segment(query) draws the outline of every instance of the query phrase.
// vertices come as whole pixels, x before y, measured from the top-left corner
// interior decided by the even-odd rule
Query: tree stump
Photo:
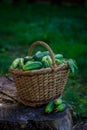
[[[25,106],[19,102],[19,99],[18,99],[15,86],[11,77],[2,77],[4,76],[0,77],[0,129],[7,130],[23,130],[21,129],[28,130],[72,130],[72,124],[71,109],[69,105],[67,103],[66,106],[67,106],[65,110],[62,112],[57,112],[59,113],[54,112],[51,114],[45,114],[44,110],[45,106],[43,106],[35,108]]]

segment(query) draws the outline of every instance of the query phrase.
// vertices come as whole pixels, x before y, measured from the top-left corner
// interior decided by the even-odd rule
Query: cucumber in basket
[[[37,61],[28,61],[23,67],[23,69],[24,71],[31,70],[41,69],[43,66],[43,64],[41,62]]]
[[[30,70],[35,70],[35,69],[37,70],[38,69],[51,67],[52,65],[52,59],[50,55],[50,52],[48,51],[40,52],[42,51],[38,51],[34,54],[36,55],[30,56],[26,56],[22,58],[17,58],[12,62],[11,67],[13,69],[21,69],[25,71]],[[73,74],[77,68],[76,62],[72,59],[65,59],[62,54],[56,54],[55,53],[54,58],[56,65],[58,65],[58,66],[62,64],[66,64],[70,69]]]
[[[37,61],[41,61],[44,56],[47,56],[51,54],[47,51],[43,51],[45,52],[38,51],[38,53],[37,51],[33,58]]]
[[[45,68],[50,67],[52,64],[52,60],[50,56],[45,56],[42,58],[42,62]]]
[[[17,64],[14,65],[14,68],[10,68],[10,72],[11,72],[15,83],[16,83],[18,94],[19,92],[19,97],[24,105],[34,107],[46,104],[47,103],[48,103],[44,111],[45,113],[58,112],[65,110],[66,107],[64,103],[62,103],[62,101],[58,99],[54,102],[53,99],[55,99],[55,97],[59,97],[60,94],[61,96],[68,78],[69,69],[71,68],[71,69],[74,73],[74,68],[76,68],[75,61],[73,64],[73,62],[70,58],[69,60],[59,54],[55,56],[55,55],[50,47],[45,43],[41,41],[37,41],[30,46],[28,53],[28,57],[22,57],[24,58],[20,60],[20,64],[16,62]],[[38,45],[40,45],[46,48],[49,51],[42,52],[40,51],[36,53],[33,56],[33,52],[34,48]],[[37,93],[37,94],[36,98],[34,95]],[[42,61],[44,61],[45,64],[44,65]],[[31,91],[33,85],[33,91]],[[23,62],[24,60],[24,64],[23,66]],[[50,101],[50,103],[47,102]],[[41,89],[41,92],[38,91],[40,91]],[[55,60],[56,58],[56,62]],[[38,93],[36,92],[40,92]],[[52,102],[51,101],[52,98]],[[63,62],[60,62],[61,61]],[[47,68],[48,67],[50,68]],[[50,85],[51,84],[53,85]],[[56,91],[57,90],[59,91]],[[52,93],[49,93],[50,92]]]
[[[28,56],[24,57],[24,63],[28,62],[29,61],[33,61],[34,60],[32,56]]]
[[[18,65],[19,69],[22,69],[24,64],[24,58],[20,58],[19,61],[19,67]]]
[[[55,59],[63,59],[63,55],[61,54],[56,54],[55,57]]]
[[[13,62],[12,61],[11,68],[15,69],[19,66],[20,58],[16,58]]]

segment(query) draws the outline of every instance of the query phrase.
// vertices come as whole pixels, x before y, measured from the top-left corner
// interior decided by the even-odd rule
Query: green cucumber
[[[59,99],[55,99],[54,102],[55,105],[59,105],[62,104],[62,99],[58,98]]]
[[[57,111],[61,112],[65,110],[66,106],[65,104],[61,104],[56,107],[56,112],[59,112]]]
[[[41,52],[43,53],[43,57],[46,56],[50,56],[50,52],[48,51],[43,51],[45,52]]]
[[[50,66],[52,65],[52,60],[50,56],[46,56],[46,58]]]
[[[59,65],[63,63],[63,60],[57,59],[55,59],[56,64]]]
[[[57,54],[53,57],[55,57],[55,59],[63,59],[63,55],[61,54]]]
[[[37,61],[41,61],[44,56],[47,56],[51,54],[47,51],[43,51],[45,52],[38,51],[34,56],[34,59]]]
[[[38,51],[34,56],[33,58],[37,61],[41,61],[41,60],[43,56],[42,52],[40,51]]]
[[[49,113],[53,112],[54,108],[54,102],[52,101],[48,103],[45,109],[46,114],[47,113]]]
[[[37,61],[33,62],[34,61],[28,61],[23,67],[23,69],[24,71],[31,70],[41,69],[43,66],[41,62]]]
[[[45,68],[50,67],[52,64],[52,60],[50,56],[45,56],[42,58],[42,62]]]
[[[20,58],[19,61],[19,69],[22,69],[24,64],[24,58]]]
[[[24,63],[28,62],[29,61],[33,61],[33,57],[31,56],[28,56],[24,57]]]
[[[47,60],[43,60],[42,63],[44,67],[45,68],[51,67],[50,66]]]
[[[18,58],[14,60],[11,65],[11,68],[16,69],[17,68],[19,64],[20,58]]]

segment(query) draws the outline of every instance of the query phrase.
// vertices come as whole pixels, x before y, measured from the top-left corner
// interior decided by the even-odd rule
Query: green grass
[[[2,3],[1,5],[0,3],[0,74],[4,74],[8,73],[8,69],[12,61],[17,57],[21,57],[27,54],[29,46],[31,45],[31,43],[37,40],[41,40],[47,42],[50,46],[53,49],[54,53],[61,53],[67,58],[73,58],[77,61],[78,67],[78,73],[76,78],[74,79],[70,79],[70,83],[67,84],[66,90],[64,94],[64,98],[73,106],[74,103],[75,111],[78,112],[78,110],[80,114],[86,113],[86,106],[85,101],[87,100],[86,91],[87,67],[87,9],[86,7],[78,6],[73,7],[65,6],[60,6],[45,4],[36,4],[26,5],[25,3],[20,5],[14,5]],[[81,109],[77,110],[75,106],[77,105],[78,103],[80,108],[81,106]],[[83,99],[81,98],[81,94],[83,95]],[[75,86],[75,88],[72,88],[72,86]],[[65,96],[68,94],[69,97]],[[38,49],[37,47],[36,50]],[[77,80],[79,79],[80,81]],[[74,81],[74,85],[73,84]]]

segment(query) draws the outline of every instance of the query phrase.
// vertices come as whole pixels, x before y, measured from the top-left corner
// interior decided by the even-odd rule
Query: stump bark
[[[50,114],[45,114],[44,110],[45,106],[43,106],[35,108],[28,107],[21,104],[17,96],[15,85],[13,82],[13,79],[10,77],[2,77],[4,76],[0,77],[0,129],[7,130],[23,130],[21,129],[28,130],[72,130],[72,124],[71,109],[69,105],[67,103],[66,106],[67,106],[65,110],[62,112],[57,112],[59,113],[54,112]]]

